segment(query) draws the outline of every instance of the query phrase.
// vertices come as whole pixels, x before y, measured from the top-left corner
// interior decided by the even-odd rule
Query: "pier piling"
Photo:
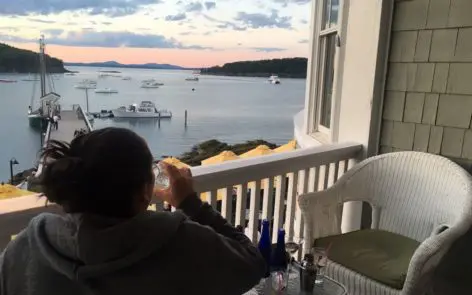
[[[187,126],[188,114],[187,110],[185,110],[185,121],[184,125],[186,129],[188,125]]]

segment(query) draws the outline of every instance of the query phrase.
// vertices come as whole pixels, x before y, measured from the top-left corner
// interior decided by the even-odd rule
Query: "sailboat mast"
[[[40,75],[41,97],[45,96],[46,94],[46,73],[45,56],[44,58],[45,53],[45,49],[44,36],[41,36],[40,41],[39,39],[40,50],[39,54],[40,64]]]

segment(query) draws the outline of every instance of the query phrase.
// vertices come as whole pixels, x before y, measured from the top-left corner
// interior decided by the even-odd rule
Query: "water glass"
[[[154,164],[153,167],[153,172],[155,176],[155,181],[154,185],[155,189],[162,190],[168,189],[170,184],[169,178],[162,166],[159,164]]]
[[[286,294],[288,289],[289,273],[287,270],[279,270],[277,271],[272,271],[270,274],[270,278],[272,289],[272,291],[276,294]]]
[[[314,247],[316,248],[313,248],[314,261],[317,268],[317,271],[315,285],[322,285],[324,281],[325,271],[326,271],[327,259],[327,253],[325,248],[318,247]]]

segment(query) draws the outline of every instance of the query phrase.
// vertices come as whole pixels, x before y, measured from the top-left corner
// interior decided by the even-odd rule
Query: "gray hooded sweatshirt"
[[[10,243],[0,257],[0,295],[50,295],[107,294],[114,295],[163,294],[168,295],[203,294],[207,295],[242,294],[256,284],[265,273],[265,263],[258,250],[244,234],[239,232],[207,204],[203,204],[198,197],[194,196],[185,200],[180,208],[182,212],[167,213],[144,212],[130,219],[114,219],[84,214],[73,214],[62,216],[51,214],[42,214],[34,218],[25,230]]]

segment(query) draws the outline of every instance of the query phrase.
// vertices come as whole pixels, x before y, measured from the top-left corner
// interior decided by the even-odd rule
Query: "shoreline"
[[[264,78],[268,78],[273,74],[271,73],[253,73],[255,74],[249,73],[217,73],[203,72],[202,70],[201,75],[216,76],[238,77],[251,77]],[[306,79],[306,75],[296,75],[278,74],[279,79],[280,78],[291,79],[301,79],[305,80]]]

